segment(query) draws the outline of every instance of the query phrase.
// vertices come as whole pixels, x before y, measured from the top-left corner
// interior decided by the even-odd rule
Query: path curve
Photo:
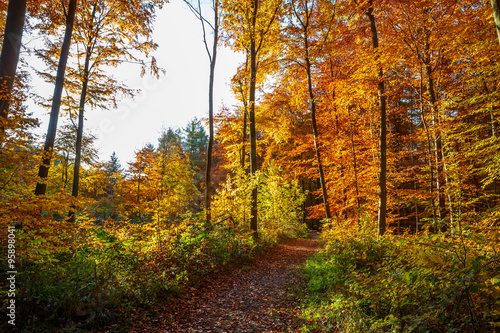
[[[184,296],[182,300],[173,305],[172,309],[163,315],[156,325],[152,325],[147,328],[136,328],[132,332],[202,332],[206,333],[215,332],[236,332],[240,333],[259,332],[289,332],[294,331],[294,320],[292,312],[293,300],[288,299],[287,287],[300,283],[292,270],[305,261],[307,257],[313,254],[317,248],[317,234],[313,232],[308,239],[296,239],[272,249],[264,255],[241,269],[217,278],[208,285]]]

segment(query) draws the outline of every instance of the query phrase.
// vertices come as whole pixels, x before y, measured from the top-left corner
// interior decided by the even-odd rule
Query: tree
[[[249,0],[242,2],[231,0],[223,1],[224,8],[225,24],[230,34],[234,35],[236,50],[244,50],[248,53],[249,65],[249,98],[248,102],[249,108],[248,112],[250,136],[250,172],[252,176],[256,175],[258,169],[257,162],[257,140],[255,111],[256,109],[256,88],[258,69],[258,58],[264,54],[266,49],[271,48],[271,42],[269,37],[277,30],[278,24],[278,18],[282,5],[282,0],[263,1],[261,0]],[[257,195],[258,191],[257,187],[253,187],[251,193],[252,200],[250,227],[257,237],[258,224]]]
[[[315,32],[311,32],[313,16],[315,13],[317,5],[316,1],[311,1],[310,5],[308,0],[300,1],[292,0],[291,5],[294,17],[298,22],[302,36],[300,36],[302,40],[301,51],[301,66],[305,70],[307,78],[307,85],[309,104],[311,115],[313,135],[315,155],[318,166],[318,170],[325,211],[325,217],[330,220],[331,216],[331,213],[329,205],[327,188],[321,156],[319,140],[319,135],[316,116],[317,112],[317,99],[313,90],[312,59],[312,36]]]
[[[491,0],[491,3],[493,11],[494,20],[498,37],[499,45],[500,43],[500,0]]]
[[[382,236],[386,230],[387,188],[387,130],[386,101],[384,77],[384,72],[379,59],[380,55],[378,50],[379,42],[374,13],[373,0],[369,0],[366,12],[370,22],[370,27],[372,38],[372,44],[376,59],[378,78],[378,84],[377,84],[379,104],[379,122],[380,126],[379,135],[379,193],[378,218],[378,236]]]
[[[205,186],[205,196],[206,220],[208,226],[211,221],[211,192],[212,182],[211,177],[212,171],[213,155],[214,133],[214,104],[213,99],[215,72],[219,39],[220,16],[219,13],[219,0],[211,0],[211,2],[213,13],[213,20],[211,23],[204,15],[202,9],[201,1],[198,0],[197,6],[192,4],[189,0],[183,0],[200,21],[203,33],[203,41],[206,49],[210,64],[209,85],[209,135],[207,152],[206,157]],[[206,25],[210,28],[213,36],[211,48],[207,39]]]
[[[200,121],[196,118],[192,119],[184,129],[184,149],[185,153],[189,156],[189,160],[195,169],[200,169],[205,160],[205,156],[207,149],[207,141],[208,141],[206,132]]]
[[[66,27],[58,65],[51,110],[50,117],[44,148],[44,155],[42,163],[39,168],[38,177],[41,179],[36,183],[35,195],[45,195],[47,186],[46,180],[51,162],[54,145],[57,129],[57,124],[59,117],[59,112],[61,104],[61,99],[64,82],[66,66],[69,55],[69,52],[73,30],[76,8],[77,4],[77,0],[70,0],[66,17]]]
[[[9,110],[9,106],[12,93],[21,46],[22,37],[25,18],[26,6],[26,0],[10,0],[8,5],[7,16],[4,33],[4,36],[0,58],[0,128],[2,132],[6,128],[4,123],[7,118]]]
[[[89,82],[103,78],[100,67],[111,62],[113,66],[117,66],[125,61],[138,61],[131,51],[131,49],[147,54],[158,46],[150,41],[155,6],[143,6],[144,10],[136,11],[132,9],[137,4],[130,2],[109,3],[108,1],[92,0],[78,18],[77,34],[76,43],[82,43],[83,52],[76,57],[84,59],[84,64],[80,75],[82,83],[78,111],[78,128],[76,144],[76,152],[72,194],[74,198],[78,196],[84,117],[84,113]],[[101,91],[95,89],[94,93],[100,96],[93,98],[110,99],[116,106],[115,97],[111,92],[119,90],[125,93],[132,94],[129,89],[108,79],[107,87]],[[152,74],[159,75],[153,58],[151,65]],[[139,62],[143,67],[143,74],[145,65],[144,61]],[[123,21],[128,22],[124,26]]]
[[[189,162],[192,167],[194,173],[194,177],[193,181],[197,188],[202,192],[202,185],[205,173],[202,167],[206,164],[206,159],[208,140],[206,132],[200,121],[195,118],[189,122],[187,126],[184,129],[183,145],[185,153],[189,159]],[[202,209],[204,205],[201,203],[206,203],[206,197],[195,198],[195,210]],[[207,186],[206,182],[204,186]]]
[[[111,181],[110,183],[110,187],[107,192],[111,195],[113,195],[115,191],[114,189],[117,184],[118,179],[121,178],[121,174],[122,170],[121,165],[117,156],[115,152],[114,151],[110,157],[110,159],[105,165],[105,171]]]
[[[71,123],[64,123],[58,130],[54,148],[54,154],[53,158],[55,163],[54,175],[61,171],[60,178],[61,180],[60,187],[66,190],[69,184],[70,186],[69,175],[72,173],[75,166],[75,145],[77,134],[77,128]],[[88,166],[97,162],[97,149],[93,145],[96,137],[90,133],[83,136],[82,141],[81,161]],[[59,188],[53,188],[53,190],[59,190]],[[47,192],[51,192],[49,188]]]

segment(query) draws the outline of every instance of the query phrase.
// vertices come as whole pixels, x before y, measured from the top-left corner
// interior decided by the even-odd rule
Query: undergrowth
[[[499,233],[498,228],[484,225],[469,226],[453,236],[449,234],[387,235],[377,240],[375,229],[363,227],[358,230],[349,230],[330,225],[322,233],[326,246],[322,252],[310,258],[302,269],[307,281],[307,290],[300,296],[303,301],[299,316],[304,324],[300,332],[493,332],[500,331],[500,280]]]
[[[79,229],[75,229],[68,247],[43,249],[48,240],[42,237],[35,237],[27,230],[17,230],[17,246],[20,254],[23,249],[31,249],[18,258],[17,290],[16,327],[21,332],[85,331],[119,322],[121,328],[126,328],[129,316],[135,308],[152,309],[159,302],[177,295],[207,276],[228,268],[233,264],[249,260],[263,247],[262,243],[256,243],[250,233],[219,223],[210,228],[204,228],[203,223],[190,220],[158,233],[153,227],[149,234],[145,225],[96,225]],[[0,296],[3,308],[7,306],[7,288],[2,288]],[[7,271],[6,260],[1,260],[2,270]]]

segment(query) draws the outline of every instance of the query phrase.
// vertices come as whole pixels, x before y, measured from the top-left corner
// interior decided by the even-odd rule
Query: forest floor
[[[248,263],[227,273],[215,277],[203,286],[186,293],[162,306],[152,315],[141,318],[131,332],[236,332],[240,333],[255,332],[297,332],[300,322],[295,316],[297,301],[292,295],[304,282],[297,273],[295,268],[302,263],[318,249],[318,234],[310,231],[310,237],[306,239],[294,239],[271,249],[263,255]]]

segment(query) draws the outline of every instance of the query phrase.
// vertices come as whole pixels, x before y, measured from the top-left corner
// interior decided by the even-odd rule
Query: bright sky
[[[100,152],[100,159],[107,161],[114,150],[124,168],[134,157],[134,152],[149,142],[156,145],[162,129],[170,127],[183,128],[194,116],[199,119],[208,117],[208,87],[209,61],[202,39],[201,24],[181,0],[170,0],[157,15],[154,38],[160,47],[154,54],[160,66],[168,72],[159,80],[151,78],[140,78],[139,69],[125,65],[118,70],[117,78],[124,80],[132,88],[141,89],[142,93],[133,100],[124,100],[116,110],[86,110],[85,131],[91,130],[99,139],[96,145]],[[220,47],[216,67],[215,90],[215,112],[224,104],[230,106],[235,103],[230,90],[229,83],[238,66],[245,58],[240,54],[235,54],[231,50]],[[45,134],[48,124],[48,112],[34,112],[42,122],[40,131]],[[39,80],[34,80],[37,89]],[[53,86],[48,91],[52,94]],[[62,124],[61,118],[58,124]]]

